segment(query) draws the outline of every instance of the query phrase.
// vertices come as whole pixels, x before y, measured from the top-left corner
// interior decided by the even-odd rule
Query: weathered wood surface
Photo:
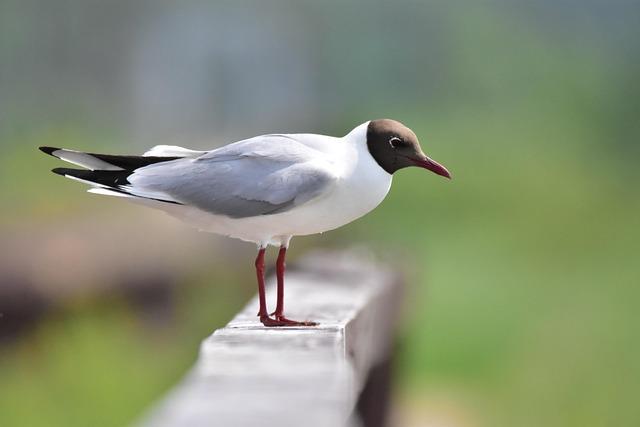
[[[401,280],[393,271],[381,266],[364,253],[351,252],[310,254],[286,273],[285,311],[290,318],[319,321],[321,325],[310,328],[265,328],[258,321],[256,315],[258,304],[255,298],[225,327],[216,331],[203,342],[197,364],[181,383],[145,417],[142,424],[148,426],[232,426],[271,427],[305,426],[332,427],[362,425],[352,414],[370,371],[389,359],[401,295]],[[268,301],[273,305],[275,300],[275,286],[271,278],[267,292]],[[374,401],[367,405],[384,405]]]

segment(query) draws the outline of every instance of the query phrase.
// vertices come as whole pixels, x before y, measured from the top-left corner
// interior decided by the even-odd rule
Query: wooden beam
[[[256,297],[225,327],[216,331],[202,343],[197,364],[181,383],[144,418],[143,424],[149,426],[184,426],[283,427],[296,426],[325,427],[361,425],[352,415],[370,372],[388,362],[391,356],[402,288],[399,276],[362,251],[311,253],[288,271],[285,289],[285,313],[291,318],[319,321],[320,326],[303,328],[264,328],[256,317],[258,305]],[[377,402],[369,397],[358,405],[361,411],[367,411],[379,418],[385,415],[380,409],[387,402]],[[272,309],[275,299],[275,287],[272,278],[267,294]],[[373,396],[388,396],[388,393],[373,392]],[[388,384],[380,384],[375,387],[388,388]],[[361,419],[372,419],[366,413]]]

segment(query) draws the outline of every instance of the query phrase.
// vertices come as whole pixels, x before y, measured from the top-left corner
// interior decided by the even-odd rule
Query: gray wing
[[[286,135],[267,135],[235,143],[207,153],[195,159],[183,159],[151,165],[137,170],[127,178],[131,185],[127,191],[140,196],[167,200],[167,197],[180,203],[192,205],[209,212],[236,218],[273,214],[286,211],[310,200],[323,193],[335,181],[335,175],[331,172],[330,163],[325,155]]]

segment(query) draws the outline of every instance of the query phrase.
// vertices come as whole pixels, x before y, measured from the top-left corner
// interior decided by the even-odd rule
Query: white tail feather
[[[149,157],[153,156],[162,157],[196,157],[201,155],[205,153],[204,151],[200,151],[192,150],[177,146],[167,145],[158,145],[145,152],[142,156]]]
[[[59,149],[52,152],[51,154],[56,157],[67,162],[92,170],[123,170],[121,167],[115,166],[97,158],[89,154],[77,151],[64,149]]]
[[[95,194],[105,195],[112,196],[127,198],[136,198],[136,197],[128,194],[111,190],[106,188],[99,187],[95,187],[87,190],[89,192]]]

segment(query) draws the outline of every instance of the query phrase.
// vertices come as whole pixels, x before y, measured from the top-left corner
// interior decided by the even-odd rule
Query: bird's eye
[[[390,146],[395,149],[404,144],[404,142],[401,138],[397,137],[392,137],[389,141]]]

